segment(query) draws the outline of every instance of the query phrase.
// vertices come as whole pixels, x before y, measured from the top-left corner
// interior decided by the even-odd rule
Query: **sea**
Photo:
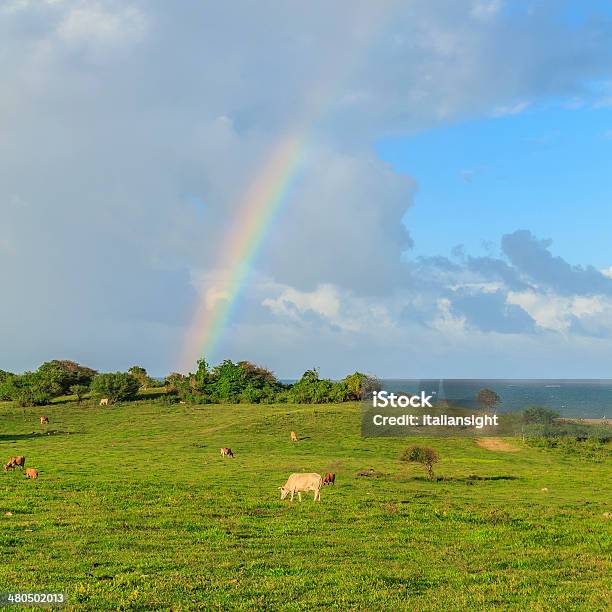
[[[494,391],[501,399],[497,412],[512,412],[535,406],[543,407],[558,412],[562,417],[581,418],[612,418],[612,379],[557,380],[545,379],[516,380],[512,379],[440,379],[420,380],[398,379],[384,379],[380,381],[383,389],[392,392],[420,393],[422,391],[433,394],[438,400],[446,400],[465,405],[475,405],[478,392],[484,388]]]

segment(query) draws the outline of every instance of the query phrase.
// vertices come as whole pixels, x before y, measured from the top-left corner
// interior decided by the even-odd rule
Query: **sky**
[[[137,363],[159,377],[184,366],[185,348],[199,335],[197,311],[221,306],[228,312],[214,344],[201,342],[209,362],[246,359],[271,368],[280,378],[294,378],[313,366],[331,378],[359,369],[384,377],[608,378],[612,372],[612,274],[610,161],[612,150],[612,3],[596,1],[427,0],[364,2],[166,2],[162,0],[5,0],[0,5],[0,255],[0,369],[20,372],[53,358],[73,359],[100,370],[123,370]],[[281,142],[297,133],[297,163],[287,168],[274,213],[262,222],[255,249],[243,263],[226,256],[229,236],[248,224],[248,195]],[[224,281],[239,264],[247,271],[235,296],[223,292]]]

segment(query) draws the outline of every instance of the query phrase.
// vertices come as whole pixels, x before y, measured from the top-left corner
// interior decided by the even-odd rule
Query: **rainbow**
[[[231,227],[225,239],[221,258],[216,267],[216,278],[207,292],[201,297],[192,322],[188,330],[180,365],[181,371],[188,371],[202,355],[209,355],[213,353],[237,303],[239,296],[273,219],[299,170],[305,147],[305,130],[299,129],[289,133],[274,146],[268,160],[243,197],[236,217],[241,222]]]
[[[396,0],[389,0],[376,5],[377,11],[354,11],[352,15],[355,31],[360,33],[355,39],[361,53],[347,44],[339,47],[315,85],[305,96],[302,119],[276,143],[261,170],[249,186],[239,205],[235,223],[224,240],[215,274],[207,291],[202,293],[191,324],[187,331],[179,367],[180,371],[187,372],[201,356],[213,354],[237,304],[242,290],[275,215],[279,209],[300,169],[314,126],[321,121],[327,109],[333,108],[335,99],[340,91],[339,85],[352,70],[375,36],[392,17]]]

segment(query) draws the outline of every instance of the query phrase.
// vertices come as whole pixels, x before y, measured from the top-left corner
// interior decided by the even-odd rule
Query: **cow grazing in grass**
[[[234,455],[231,449],[232,448],[224,447],[220,449],[220,453],[221,457],[230,457],[234,458]]]
[[[291,431],[290,433],[291,441],[294,442],[298,442],[298,438],[296,433],[295,431]]]
[[[290,501],[293,501],[294,494],[297,493],[300,502],[302,501],[301,496],[301,492],[314,491],[314,501],[320,501],[320,492],[322,485],[322,477],[316,473],[294,473],[289,478],[284,486],[280,487],[281,495],[281,500],[286,498],[290,493]]]
[[[324,477],[323,476],[323,480],[322,484],[325,485],[330,484],[335,485],[335,473],[326,473]]]
[[[49,424],[49,420],[48,416],[42,416],[41,415],[40,420],[41,425],[48,424]]]
[[[4,465],[4,471],[8,471],[9,469],[13,469],[16,467],[20,467],[23,469],[25,466],[25,456],[17,456],[15,457],[9,457],[7,464]]]
[[[99,403],[100,406],[108,406],[109,404],[109,398],[102,398]]]
[[[38,478],[38,472],[37,470],[32,468],[28,468],[26,471],[26,477],[29,478],[35,479]]]

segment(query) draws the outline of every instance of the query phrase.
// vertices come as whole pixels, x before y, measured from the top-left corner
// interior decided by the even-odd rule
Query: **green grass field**
[[[486,450],[469,439],[428,440],[442,456],[436,471],[445,481],[428,482],[422,466],[401,464],[397,457],[412,440],[360,438],[358,405],[193,406],[142,401],[107,408],[69,402],[24,412],[8,404],[0,404],[0,458],[21,454],[41,473],[38,480],[27,480],[19,470],[0,474],[0,591],[65,591],[73,609],[283,609],[459,609],[602,610],[610,608],[612,521],[602,515],[612,510],[612,460],[602,453],[597,460],[529,446],[512,439],[516,452]],[[293,471],[336,472],[337,484],[323,488],[319,505],[307,493],[302,503],[279,500],[279,488]],[[230,446],[236,454],[235,460],[219,458],[219,447]],[[38,415],[49,415],[49,428],[40,427]],[[301,439],[296,445],[288,439],[293,428]],[[375,475],[357,475],[372,468]]]

